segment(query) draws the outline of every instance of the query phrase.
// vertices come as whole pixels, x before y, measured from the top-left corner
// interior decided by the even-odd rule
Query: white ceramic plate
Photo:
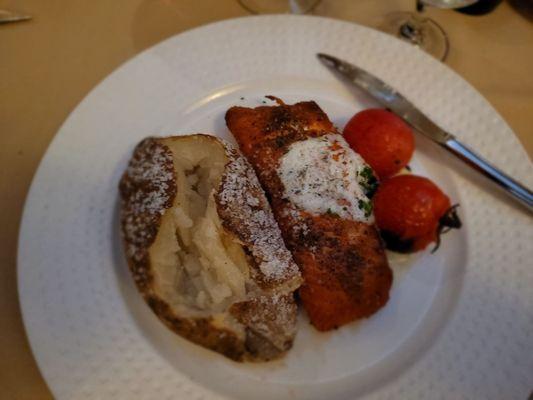
[[[167,330],[150,311],[136,291],[122,255],[117,226],[117,183],[135,144],[144,136],[207,132],[231,139],[222,117],[230,105],[260,105],[268,93],[290,102],[314,98],[340,128],[355,111],[375,105],[369,98],[342,85],[314,58],[317,51],[339,55],[376,74],[397,88],[435,120],[510,173],[532,185],[531,164],[512,132],[485,100],[448,68],[416,49],[378,32],[349,23],[315,17],[265,16],[224,21],[180,34],[146,51],[117,70],[93,90],[64,123],[47,152],[36,175],[25,208],[19,243],[19,289],[24,321],[36,359],[49,386],[58,398],[308,399],[385,398],[433,399],[442,398],[525,399],[533,386],[533,326],[532,225],[528,215],[488,193],[457,172],[462,168],[425,141],[419,141],[413,165],[415,172],[432,177],[461,207],[464,229],[445,236],[442,248],[435,254],[424,253],[407,259],[393,258],[395,280],[388,305],[371,318],[323,335],[315,331],[301,314],[295,346],[284,360],[263,364],[238,364],[186,341]]]

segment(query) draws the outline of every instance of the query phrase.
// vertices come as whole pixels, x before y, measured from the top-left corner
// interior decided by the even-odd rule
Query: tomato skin
[[[343,133],[346,140],[353,149],[362,156],[378,175],[380,179],[384,179],[395,174],[407,165],[413,155],[414,147],[414,137],[411,128],[400,118],[386,109],[366,109],[354,115],[345,126]]]
[[[401,252],[411,252],[424,249],[429,243],[437,241],[441,220],[451,208],[450,200],[433,182],[426,178],[414,175],[399,175],[388,179],[381,183],[373,199],[374,212],[377,225],[389,249]]]

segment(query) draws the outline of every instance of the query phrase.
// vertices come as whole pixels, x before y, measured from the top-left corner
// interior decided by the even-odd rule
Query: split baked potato
[[[297,267],[285,246],[269,205],[252,168],[237,150],[213,136],[197,134],[162,138],[147,138],[138,145],[120,182],[121,210],[121,226],[127,259],[136,285],[150,307],[167,326],[179,335],[237,361],[249,360],[262,361],[280,357],[291,347],[296,331],[296,305],[292,293],[301,285],[301,277]]]

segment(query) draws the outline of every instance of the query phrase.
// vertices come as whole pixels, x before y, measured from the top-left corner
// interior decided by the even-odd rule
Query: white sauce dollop
[[[337,215],[341,218],[372,223],[373,217],[371,210],[371,203],[365,193],[365,185],[370,168],[359,155],[352,150],[342,136],[338,134],[333,133],[296,142],[289,146],[288,152],[281,157],[278,174],[285,188],[284,195],[293,205],[314,215],[329,214]]]

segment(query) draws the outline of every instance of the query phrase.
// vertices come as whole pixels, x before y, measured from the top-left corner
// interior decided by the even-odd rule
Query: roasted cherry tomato
[[[393,175],[407,165],[411,158],[414,150],[414,138],[411,128],[401,119],[392,113],[384,109],[368,109],[358,113],[351,118],[345,127],[343,133],[346,140],[355,151],[361,155],[377,174],[381,180]]]
[[[374,211],[376,223],[387,246],[391,250],[406,253],[422,250],[431,242],[436,242],[435,251],[440,243],[440,234],[445,232],[452,228],[459,228],[461,223],[456,213],[456,206],[451,206],[450,199],[432,182],[428,178],[412,175],[398,175],[383,181],[379,187],[373,198]]]

